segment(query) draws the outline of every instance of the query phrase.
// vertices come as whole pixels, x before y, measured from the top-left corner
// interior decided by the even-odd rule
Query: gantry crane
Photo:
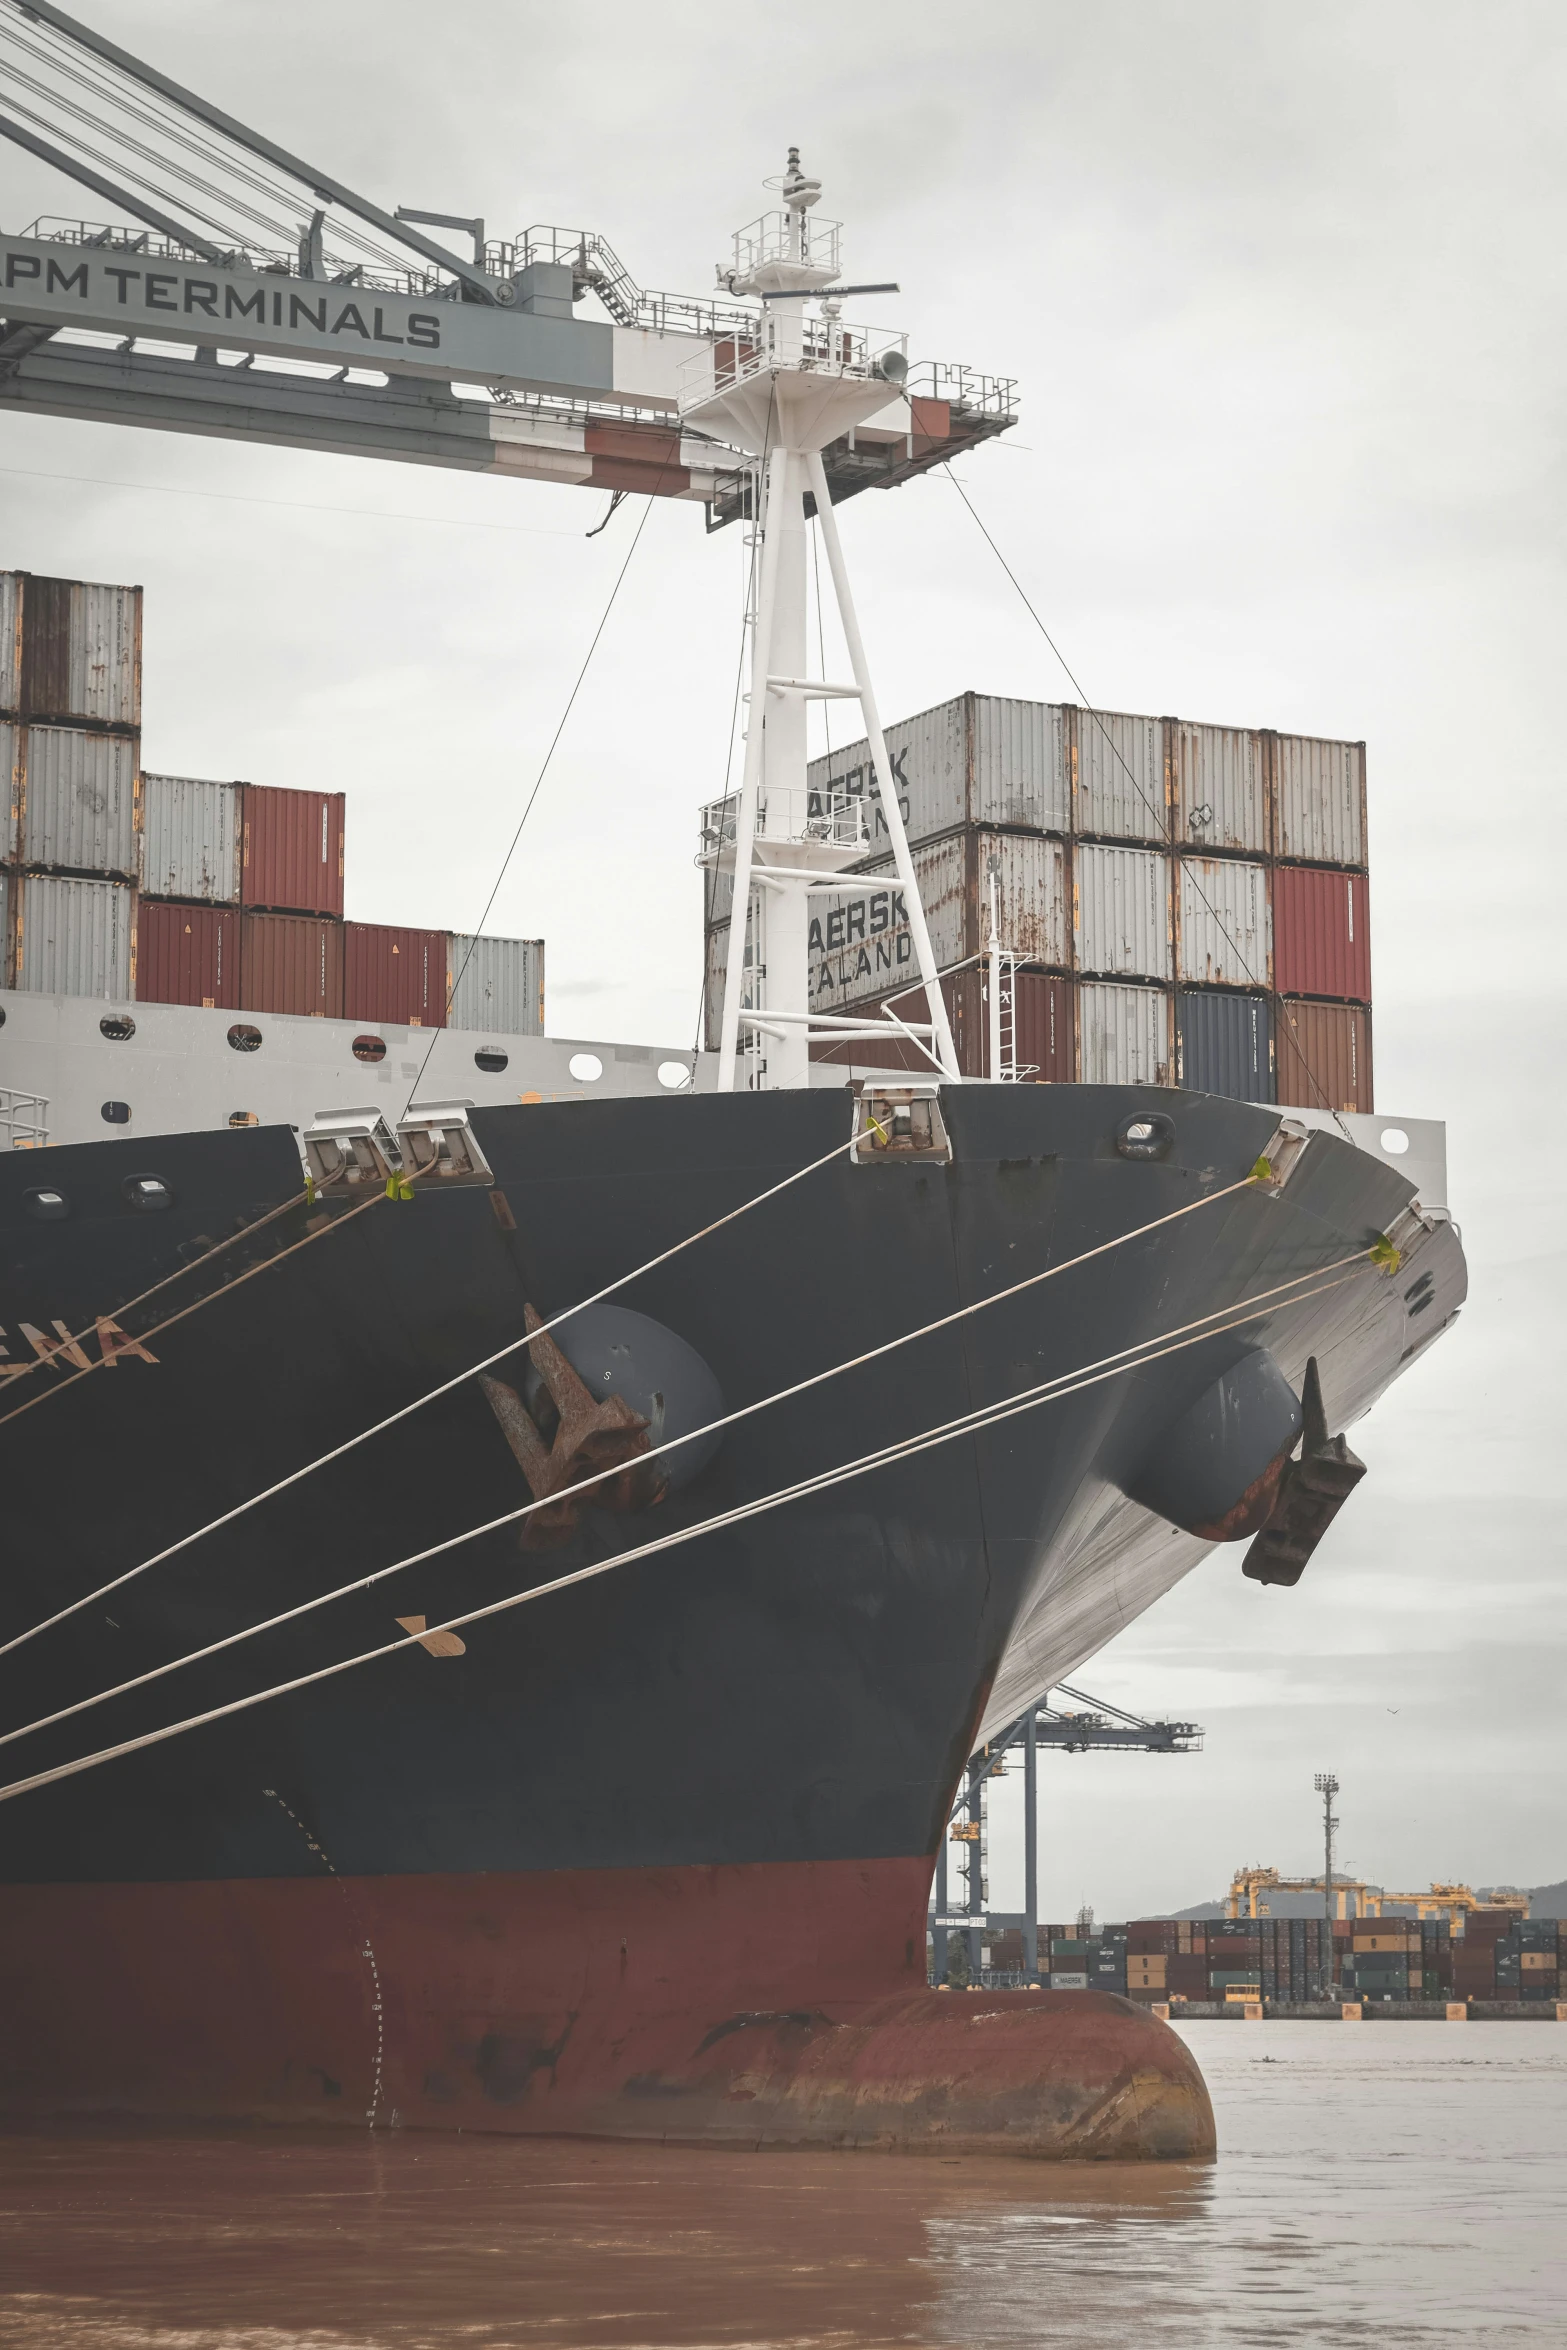
[[[721,266],[715,295],[696,299],[643,290],[602,235],[539,225],[496,240],[482,218],[406,207],[388,211],[45,0],[0,0],[0,136],[86,189],[119,218],[108,223],[42,215],[20,234],[0,233],[0,407],[580,485],[619,496],[634,491],[704,503],[712,528],[749,511],[754,468],[744,451],[680,422],[685,371],[756,342],[765,300],[735,295]],[[929,362],[892,376],[885,403],[821,453],[833,503],[869,486],[892,486],[1004,430],[1015,418],[1012,382]],[[426,233],[434,228],[468,241],[468,253]],[[823,221],[821,250],[837,252]]]

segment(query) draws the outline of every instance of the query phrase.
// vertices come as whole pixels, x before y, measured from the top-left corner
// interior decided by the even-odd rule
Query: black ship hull
[[[0,1752],[10,1782],[381,1645],[415,1617],[433,1625],[1217,1315],[1217,1332],[1010,1419],[464,1629],[461,1655],[411,1648],[0,1803],[5,2038],[0,2097],[11,2109],[238,2113],[664,2135],[1015,2142],[1039,2151],[1201,2151],[1206,2105],[1174,2040],[1120,2002],[1029,2002],[1036,2039],[990,2073],[948,2066],[952,2003],[925,1992],[925,1898],[953,1787],[983,1723],[1016,1714],[1201,1556],[1207,1544],[1127,1497],[1160,1439],[1245,1350],[1265,1350],[1297,1393],[1314,1357],[1334,1428],[1359,1415],[1459,1306],[1464,1262],[1451,1225],[1409,1218],[1410,1186],[1347,1143],[1314,1136],[1283,1190],[1238,1189],[1278,1127],[1272,1110],[1152,1089],[968,1086],[944,1094],[952,1164],[829,1164],[635,1282],[623,1305],[685,1342],[732,1412],[1221,1190],[1180,1220],[727,1428],[708,1462],[651,1509],[584,1507],[545,1544],[511,1524]],[[495,1185],[379,1204],[306,1247],[308,1203],[235,1247],[202,1309],[0,1429],[8,1540],[0,1635],[7,1639],[497,1349],[715,1220],[845,1140],[851,1097],[829,1092],[530,1107],[473,1114]],[[527,1503],[530,1489],[492,1401],[475,1381],[0,1660],[0,1720],[26,1723]],[[7,1346],[111,1316],[133,1337],[169,1307],[123,1302],[300,1186],[294,1136],[271,1130],[69,1149],[3,1167]],[[1162,1161],[1120,1157],[1116,1128],[1138,1110],[1174,1120]],[[0,1393],[0,1420],[73,1367],[61,1357]],[[41,1224],[23,1199],[44,1166],[71,1215]],[[1404,1263],[1341,1265],[1403,1219]],[[126,1179],[155,1173],[173,1198],[158,1215],[128,1205]]]

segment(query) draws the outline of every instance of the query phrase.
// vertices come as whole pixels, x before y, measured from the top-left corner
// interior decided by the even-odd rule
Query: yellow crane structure
[[[1393,1891],[1333,1872],[1333,1888],[1338,1918],[1382,1916],[1385,1909],[1422,1918],[1446,1917],[1454,1932],[1461,1932],[1470,1913],[1482,1908],[1510,1910],[1525,1918],[1529,1913],[1529,1895],[1516,1888],[1497,1888],[1483,1898],[1467,1885],[1435,1882],[1424,1892]],[[1272,1892],[1314,1894],[1321,1900],[1324,1894],[1325,1876],[1285,1877],[1272,1867],[1244,1866],[1234,1871],[1225,1910],[1228,1919],[1254,1919],[1271,1915],[1269,1896]]]

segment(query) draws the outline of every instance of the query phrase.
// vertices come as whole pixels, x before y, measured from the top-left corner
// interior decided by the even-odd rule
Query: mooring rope
[[[47,1716],[0,1734],[0,1747],[75,1717],[182,1669],[283,1627],[345,1597],[367,1590],[396,1574],[532,1516],[536,1511],[584,1494],[623,1471],[623,1462],[518,1508],[294,1606],[274,1616],[144,1672],[113,1687],[77,1701]],[[1159,1358],[1143,1351],[1156,1342],[1147,1339],[1025,1391],[1023,1399],[1008,1399],[1004,1406],[978,1408],[937,1433],[959,1433],[978,1416],[996,1409],[1004,1415],[1013,1403],[1030,1398],[1044,1399],[1062,1381],[1113,1375],[1118,1368],[1136,1368],[1141,1361]],[[738,1410],[663,1445],[660,1451],[669,1452],[681,1445],[697,1442],[836,1375],[836,1368]],[[1338,1273],[1370,1257],[1364,1248],[1330,1264],[1310,1269],[1244,1301],[1243,1320],[1257,1307],[1325,1274]],[[1219,1335],[1241,1308],[1221,1307],[1164,1335],[1166,1340],[1186,1345],[1204,1336]],[[922,1437],[898,1441],[922,1445],[932,1437],[929,1431]],[[868,1361],[890,1349],[883,1347],[858,1360]],[[962,1311],[968,1314],[995,1300],[986,1300]],[[875,1465],[883,1455],[868,1455],[864,1465]],[[1207,1328],[1217,1321],[1222,1331]],[[1159,1352],[1173,1351],[1167,1343]],[[799,1490],[808,1490],[809,1480]]]
[[[1216,1330],[1189,1324],[1166,1336],[1165,1343],[1121,1351],[1135,1360],[1112,1358],[926,1431],[636,1547],[360,1653],[0,1787],[0,1803],[32,1792],[183,1735],[474,1623],[542,1599],[885,1466],[890,1466],[965,1435],[976,1435],[1030,1410],[1126,1374],[1248,1321],[1257,1306],[1314,1275],[1310,1273],[1236,1303]],[[529,1513],[525,1508],[398,1562],[344,1590],[360,1589]],[[1290,1301],[1298,1304],[1342,1286],[1355,1277],[1350,1268],[1373,1257],[1366,1248],[1315,1272],[1339,1274]],[[225,1646],[273,1627],[267,1624],[215,1646]]]

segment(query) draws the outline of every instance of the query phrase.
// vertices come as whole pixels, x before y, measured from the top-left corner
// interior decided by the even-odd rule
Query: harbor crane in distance
[[[715,295],[696,299],[642,289],[603,236],[538,224],[499,240],[465,212],[380,206],[45,0],[0,0],[0,137],[91,193],[115,220],[39,216],[20,234],[0,232],[0,411],[41,413],[585,486],[617,499],[631,491],[703,503],[710,529],[755,512],[755,457],[681,417],[694,366],[739,366],[768,338],[765,301],[733,292],[737,270],[720,264]],[[904,481],[1006,430],[1015,420],[1014,382],[946,363],[906,363],[886,367],[886,399],[820,452],[831,502]],[[842,323],[840,296],[890,288],[822,284],[823,331],[847,367],[863,370],[866,331]],[[837,278],[837,224],[818,221],[814,233]],[[443,228],[470,244],[466,253],[426,232]]]
[[[1204,1730],[1192,1721],[1148,1721],[1066,1684],[1056,1684],[1054,1694],[1069,1701],[1070,1710],[1040,1700],[970,1758],[938,1850],[931,1925],[935,1980],[947,1979],[949,1933],[965,1934],[971,1979],[979,1978],[981,1937],[986,1931],[1021,1926],[1026,1975],[1039,1973],[1037,1854],[1038,1830],[1037,1757],[1042,1748],[1068,1753],[1113,1752],[1188,1754],[1203,1751]],[[1006,1755],[1020,1747],[1024,1757],[1025,1893],[1022,1918],[987,1911],[985,1897],[985,1790],[991,1778],[1006,1775]],[[962,1911],[952,1913],[949,1896],[949,1841],[965,1845],[966,1902]]]
[[[1424,1891],[1392,1890],[1334,1872],[1332,1883],[1336,1918],[1377,1917],[1387,1914],[1413,1914],[1419,1918],[1446,1918],[1455,1929],[1477,1909],[1510,1909],[1525,1917],[1529,1912],[1529,1895],[1513,1888],[1497,1888],[1483,1898],[1467,1885],[1435,1881]],[[1324,1876],[1285,1876],[1269,1866],[1245,1866],[1234,1871],[1226,1905],[1228,1919],[1253,1919],[1270,1915],[1269,1892],[1324,1896]]]

